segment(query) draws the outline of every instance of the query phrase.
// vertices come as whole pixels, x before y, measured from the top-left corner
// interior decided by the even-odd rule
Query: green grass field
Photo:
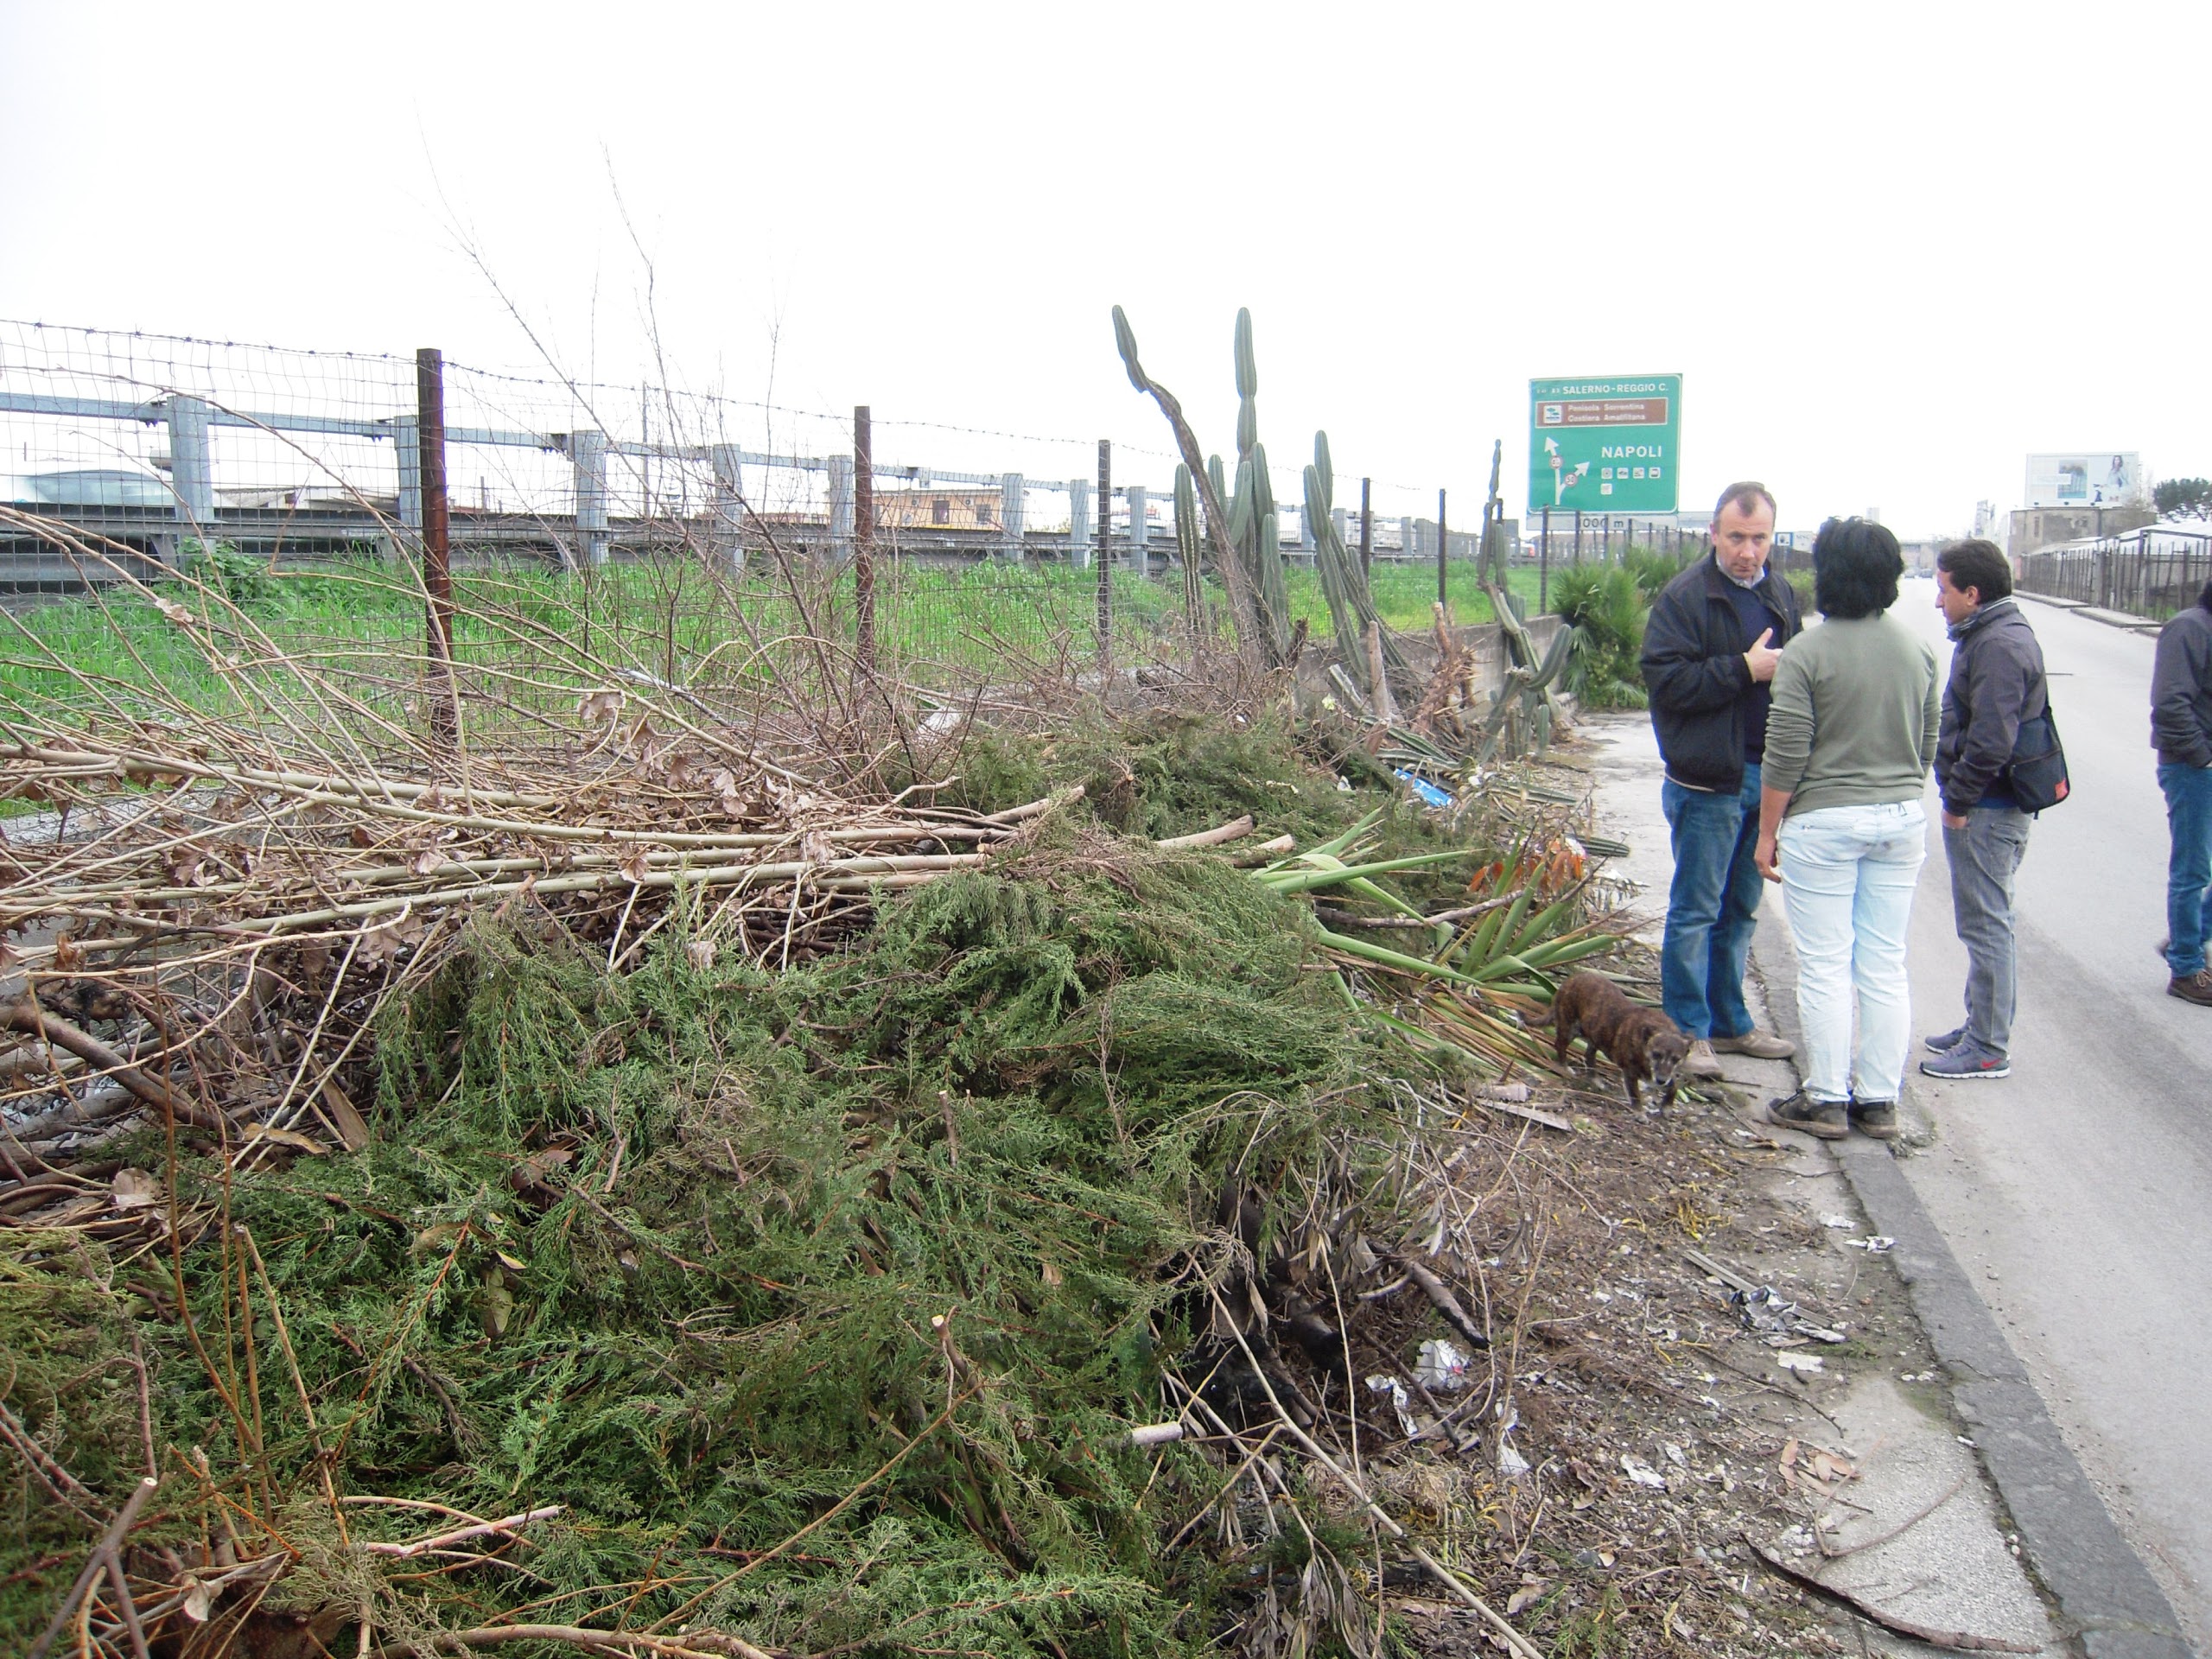
[[[150,716],[167,702],[221,716],[268,702],[243,690],[227,657],[306,699],[317,672],[342,681],[373,703],[388,698],[396,716],[419,677],[424,611],[405,574],[372,560],[307,572],[273,573],[227,559],[223,579],[235,616],[181,582],[149,596],[124,590],[0,616],[0,709],[93,705]],[[616,671],[635,671],[698,691],[762,674],[782,643],[811,633],[847,648],[855,632],[850,573],[810,596],[804,613],[761,573],[743,582],[715,579],[694,563],[673,561],[613,567],[582,577],[544,569],[509,569],[456,577],[456,655],[526,702],[538,690],[548,706]],[[990,563],[951,569],[880,561],[876,600],[880,660],[912,682],[945,689],[1020,677],[1025,670],[1088,661],[1095,650],[1096,575],[1057,564]],[[1116,652],[1129,658],[1155,645],[1181,616],[1182,587],[1174,574],[1147,581],[1117,570],[1111,587]],[[1426,632],[1436,593],[1433,564],[1376,563],[1371,579],[1378,610],[1393,628]],[[1313,569],[1294,563],[1287,573],[1291,605],[1317,642],[1332,639],[1330,616]],[[1493,620],[1470,563],[1448,569],[1452,620],[1467,625]],[[1512,588],[1534,610],[1536,573],[1514,570]]]

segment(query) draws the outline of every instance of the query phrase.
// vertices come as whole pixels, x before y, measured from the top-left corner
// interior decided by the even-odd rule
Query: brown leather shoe
[[[1793,1057],[1796,1051],[1793,1044],[1776,1034],[1760,1032],[1755,1029],[1736,1036],[1712,1038],[1712,1047],[1716,1053],[1735,1053],[1764,1059],[1786,1059]]]
[[[2190,976],[2171,977],[2167,988],[2167,995],[2201,1006],[2212,1007],[2212,966],[2209,966]]]
[[[1713,1045],[1707,1039],[1698,1039],[1692,1043],[1688,1054],[1677,1067],[1677,1075],[1694,1081],[1716,1081],[1721,1079],[1724,1074],[1714,1052]]]

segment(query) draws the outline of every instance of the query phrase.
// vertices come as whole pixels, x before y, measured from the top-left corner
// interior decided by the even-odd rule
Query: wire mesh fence
[[[659,385],[619,385],[436,362],[434,410],[423,357],[313,351],[0,321],[0,592],[100,594],[98,605],[45,607],[15,620],[0,677],[17,695],[86,696],[73,670],[89,662],[116,685],[199,686],[217,708],[223,664],[181,637],[162,604],[180,580],[211,585],[261,639],[252,649],[313,671],[384,663],[391,687],[361,693],[391,720],[422,693],[426,613],[445,614],[451,652],[522,709],[589,693],[583,663],[684,688],[757,672],[790,641],[846,650],[868,613],[882,664],[912,683],[947,688],[1060,667],[1099,648],[1128,663],[1188,624],[1170,454],[1125,445],[1106,499],[1097,499],[1093,443],[918,421],[873,421],[864,480],[856,475],[856,419]],[[1349,486],[1332,516],[1346,546],[1363,551],[1383,621],[1426,630],[1440,600],[1456,622],[1486,620],[1478,529],[1446,529],[1441,493],[1341,474]],[[1540,527],[1497,524],[1489,544],[1525,607],[1542,607],[1554,569],[1689,543],[1675,521],[1560,516]],[[1316,640],[1332,637],[1296,469],[1276,467],[1291,607]],[[1108,634],[1097,636],[1103,559]]]

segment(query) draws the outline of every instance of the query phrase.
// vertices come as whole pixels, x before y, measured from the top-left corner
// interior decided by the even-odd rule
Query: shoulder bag
[[[2019,809],[2031,814],[2039,813],[2067,799],[2071,791],[2066,760],[2047,696],[2045,712],[2033,721],[2023,721],[2004,777]]]

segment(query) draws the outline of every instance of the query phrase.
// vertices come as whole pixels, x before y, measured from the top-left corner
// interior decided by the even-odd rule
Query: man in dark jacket
[[[2171,973],[2168,994],[2201,1006],[2212,1007],[2212,966],[2207,966],[2207,938],[2212,928],[2212,582],[2208,582],[2196,605],[2171,619],[2161,630],[2156,652],[2152,690],[2153,740],[2158,758],[2158,775],[2167,802],[2171,846],[2168,893],[2169,938],[2164,950]]]
[[[1745,960],[1764,884],[1754,861],[1766,719],[1773,675],[1783,647],[1802,627],[1800,607],[1786,580],[1767,568],[1776,519],[1775,500],[1761,483],[1732,483],[1719,499],[1711,528],[1713,553],[1672,580],[1652,603],[1640,664],[1665,770],[1662,794],[1675,863],[1662,956],[1663,1010],[1693,1042],[1682,1074],[1708,1079],[1721,1075],[1715,1051],[1786,1058],[1793,1051],[1788,1041],[1756,1030],[1742,995]]]
[[[1975,538],[1945,548],[1937,556],[1937,599],[1955,647],[1942,702],[1936,766],[1957,935],[1968,950],[1964,1024],[1926,1041],[1935,1058],[1921,1064],[1923,1074],[1950,1079],[1994,1079],[2008,1076],[2010,1033],[2016,1006],[2017,968],[2013,911],[2014,880],[2027,844],[2031,820],[2012,793],[2007,772],[2023,723],[2040,721],[2048,713],[2047,682],[2040,645],[2013,597],[2010,563],[1994,543]]]

